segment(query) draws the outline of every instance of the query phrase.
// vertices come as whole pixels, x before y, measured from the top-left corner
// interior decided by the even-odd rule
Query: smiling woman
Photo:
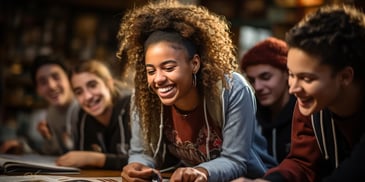
[[[108,169],[121,169],[127,162],[130,137],[130,119],[129,115],[130,101],[130,96],[129,89],[122,86],[121,82],[113,78],[111,73],[108,67],[100,61],[94,60],[89,60],[75,66],[72,71],[70,78],[73,91],[82,109],[79,113],[79,120],[77,124],[77,135],[75,143],[75,149],[78,150],[69,152],[58,159],[57,163],[63,166],[86,167],[92,167]]]
[[[276,164],[267,153],[265,140],[259,132],[255,119],[256,105],[253,92],[245,79],[239,74],[235,72],[237,65],[235,49],[230,36],[230,30],[225,19],[210,12],[206,9],[195,5],[181,4],[177,1],[159,1],[129,11],[122,20],[118,35],[120,42],[118,56],[127,63],[136,71],[135,83],[135,94],[132,100],[133,110],[132,134],[129,164],[122,170],[122,179],[128,181],[151,180],[157,170],[181,161],[181,166],[175,170],[171,177],[170,181],[229,181],[240,176],[257,177],[263,175],[266,170]]]

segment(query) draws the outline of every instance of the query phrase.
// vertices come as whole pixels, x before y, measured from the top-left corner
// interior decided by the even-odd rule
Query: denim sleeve
[[[252,90],[244,79],[245,78],[235,75],[230,82],[231,87],[225,91],[224,98],[223,97],[224,106],[223,110],[224,112],[225,122],[222,132],[223,138],[222,151],[220,157],[217,158],[210,161],[199,164],[198,166],[207,169],[209,176],[209,181],[227,181],[246,175],[248,168],[248,162],[253,149],[253,142],[255,134],[255,126],[256,118],[255,120],[256,105],[252,91]]]
[[[131,114],[130,112],[131,118],[131,131],[132,129],[131,136],[129,155],[129,158],[128,163],[137,162],[153,168],[155,167],[155,163],[152,157],[145,154],[144,153],[143,137],[141,132],[141,128],[139,122],[138,112],[134,104],[134,95],[132,95],[131,104]]]

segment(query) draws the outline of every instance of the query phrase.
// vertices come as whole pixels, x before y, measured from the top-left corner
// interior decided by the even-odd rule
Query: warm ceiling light
[[[285,7],[303,7],[314,6],[318,6],[323,4],[323,0],[275,0],[275,2],[278,6]]]
[[[298,6],[318,6],[323,4],[323,0],[298,0]]]

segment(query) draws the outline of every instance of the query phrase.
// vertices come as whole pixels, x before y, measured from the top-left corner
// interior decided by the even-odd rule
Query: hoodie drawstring
[[[156,158],[157,155],[162,142],[163,128],[163,105],[161,104],[160,118],[159,133],[159,137],[156,150],[153,149],[152,144],[150,144],[151,148],[152,148],[153,152],[154,153],[153,158]],[[206,101],[205,96],[203,101],[204,103],[204,113],[205,121],[207,128],[208,132],[207,130],[206,147],[207,155],[207,159],[210,160],[209,146],[210,136],[211,130],[210,132],[210,127],[208,121],[206,105]]]

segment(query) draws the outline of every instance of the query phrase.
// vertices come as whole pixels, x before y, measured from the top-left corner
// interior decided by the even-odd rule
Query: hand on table
[[[42,135],[44,139],[49,140],[50,140],[52,136],[49,128],[47,122],[43,120],[44,121],[40,121],[37,126],[37,128],[38,132]]]
[[[162,181],[162,178],[160,172],[157,170],[144,165],[139,163],[130,163],[124,167],[121,174],[123,181],[133,181],[150,182],[154,177],[157,178]]]
[[[105,154],[97,152],[83,151],[71,151],[61,156],[57,159],[56,164],[61,166],[78,167],[82,168],[83,167],[103,167],[105,163],[106,158]]]
[[[208,176],[208,172],[203,168],[199,167],[195,168],[189,167],[182,167],[184,168],[179,168],[175,170],[170,179],[170,181],[175,182],[173,181],[184,182],[206,182],[208,181],[207,174]]]
[[[238,178],[234,180],[230,181],[233,182],[269,182],[269,181],[262,179],[250,179],[242,177]]]
[[[19,140],[15,139],[10,139],[12,140],[6,140],[5,143],[4,141],[0,147],[0,153],[15,154],[19,154],[23,153],[23,146],[21,142]]]

